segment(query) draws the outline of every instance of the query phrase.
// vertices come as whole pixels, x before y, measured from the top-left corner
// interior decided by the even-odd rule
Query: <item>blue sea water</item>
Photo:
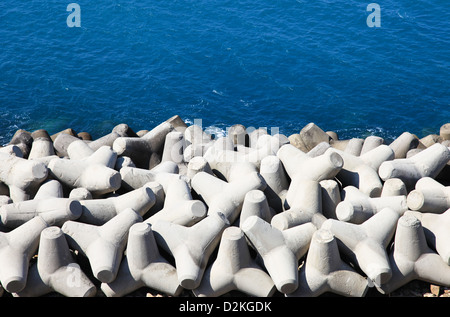
[[[448,0],[379,0],[381,27],[368,27],[367,22],[369,1],[301,0],[254,1],[244,0],[153,0],[149,1],[113,0],[75,0],[81,9],[81,27],[68,27],[66,8],[71,1],[39,0],[2,0],[0,4],[0,144],[6,143],[18,128],[32,131],[43,128],[53,134],[69,127],[79,132],[88,131],[95,138],[110,132],[114,125],[127,122],[134,130],[150,129],[176,113],[188,123],[201,118],[203,127],[215,127],[222,130],[236,123],[254,127],[277,127],[286,135],[297,133],[309,122],[314,122],[324,130],[334,130],[343,138],[377,135],[391,139],[406,131],[422,136],[438,132],[441,125],[450,121],[450,8]]]

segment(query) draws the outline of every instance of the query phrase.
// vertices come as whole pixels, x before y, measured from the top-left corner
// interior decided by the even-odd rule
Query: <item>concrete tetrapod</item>
[[[186,128],[184,132],[184,138],[186,142],[186,145],[196,144],[200,144],[209,143],[211,140],[211,135],[210,135],[204,131],[203,130],[201,124],[197,124],[196,120],[194,120],[194,124],[191,125]]]
[[[67,149],[70,144],[75,141],[80,140],[74,133],[69,134],[68,131],[60,131],[55,137],[55,135],[50,138],[53,140],[53,144],[54,150],[57,156],[62,157],[66,157],[68,156]],[[75,131],[70,131],[73,132]]]
[[[89,147],[91,147],[94,151],[101,147],[106,145],[112,147],[115,140],[116,139],[120,137],[137,137],[136,133],[126,124],[122,123],[117,125],[113,128],[111,132],[103,136],[88,143]]]
[[[0,282],[7,291],[11,293],[19,292],[25,287],[28,275],[29,264],[32,256],[34,256],[39,244],[39,238],[42,230],[46,228],[47,224],[41,217],[37,216],[22,225],[11,231],[6,233],[0,231]]]
[[[100,195],[113,192],[120,188],[121,184],[121,177],[120,173],[112,168],[105,165],[104,162],[103,149],[100,148],[90,156],[80,159],[72,159],[54,158],[50,160],[48,167],[51,176],[71,188],[85,188],[91,192],[93,196]],[[95,154],[99,151],[99,155]]]
[[[117,274],[126,244],[129,228],[135,223],[142,221],[142,217],[132,209],[130,208],[124,210],[103,225],[99,226],[72,221],[66,221],[62,227],[62,230],[65,234],[70,247],[78,250],[88,258],[95,278],[102,282],[108,283],[114,280]]]
[[[430,177],[423,177],[416,182],[415,189],[410,192],[407,197],[407,204],[410,210],[432,213],[442,213],[450,208],[450,186],[445,186],[437,181]]]
[[[44,163],[26,159],[0,152],[0,181],[7,185],[9,189],[11,199],[16,202],[28,200],[37,189],[37,187],[48,177],[48,169]]]
[[[394,196],[407,196],[408,194],[406,187],[404,183],[401,179],[395,178],[390,178],[384,182],[381,194],[381,197]]]
[[[389,145],[392,149],[393,150],[395,155],[394,159],[401,159],[406,158],[406,155],[409,150],[417,148],[419,144],[419,139],[415,136],[409,132],[403,132],[402,134],[392,141]]]
[[[278,134],[274,135],[264,134],[258,137],[256,144],[252,147],[246,147],[247,154],[245,156],[245,161],[249,162],[253,162],[258,168],[260,168],[262,160],[268,156],[276,155],[281,146],[289,143],[287,139],[284,135]]]
[[[174,127],[170,122],[166,121],[161,123],[150,131],[141,137],[120,137],[114,140],[113,144],[113,148],[119,156],[126,156],[131,158],[138,168],[149,169],[150,167],[150,162],[152,154],[159,153],[162,151],[166,135],[174,129]]]
[[[237,227],[233,226],[224,230],[219,247],[217,257],[213,263],[206,269],[201,283],[199,287],[193,290],[194,295],[200,297],[217,297],[223,295],[232,290],[238,290],[250,296],[263,297],[269,297],[273,295],[276,290],[276,288],[271,278],[251,257],[249,249],[243,231]]]
[[[374,136],[369,136],[364,139],[364,142],[361,150],[360,155],[362,155],[375,148],[383,144],[384,143],[384,139],[381,137],[373,135]]]
[[[333,179],[342,168],[344,163],[342,157],[331,148],[327,149],[324,154],[315,157],[311,157],[297,148],[290,144],[285,144],[278,150],[277,155],[281,161],[287,173],[291,180],[297,177],[311,180],[320,181],[326,179]]]
[[[33,199],[40,199],[59,198],[63,198],[64,196],[63,188],[60,182],[56,180],[51,179],[47,179],[46,181],[41,184],[35,195]]]
[[[269,155],[261,160],[260,169],[260,174],[264,179],[267,185],[264,191],[268,201],[269,205],[277,212],[283,211],[283,203],[289,187],[289,180],[285,170],[281,161],[276,155]]]
[[[217,212],[223,213],[227,218],[230,223],[234,223],[240,213],[245,196],[250,190],[264,190],[266,185],[260,174],[256,172],[252,172],[242,176],[242,178],[227,182],[205,172],[199,172],[193,177],[191,184],[194,191],[201,197],[208,207],[208,215]]]
[[[286,295],[290,297],[316,297],[327,292],[335,293],[343,296],[354,297],[364,297],[368,290],[369,284],[367,280],[341,259],[336,239],[330,231],[321,228],[314,232],[304,266],[301,267],[299,273],[299,287],[292,293]]]
[[[230,150],[226,150],[218,149],[215,147],[210,147],[203,156],[205,158],[214,174],[223,180],[229,181],[233,181],[233,175],[236,175],[236,172],[231,170],[241,169],[245,173],[253,171],[258,171],[260,161],[255,158],[249,159],[245,153]]]
[[[55,180],[49,180],[41,185],[33,199],[14,203],[14,202],[0,207],[0,218],[3,225],[9,228],[16,228],[36,216],[41,216],[47,224],[51,226],[55,225],[60,227],[66,220],[74,220],[80,217],[82,211],[80,202],[77,200],[69,198],[63,198],[61,184]]]
[[[322,207],[322,214],[327,218],[337,219],[336,212],[336,208],[338,204],[342,201],[340,185],[336,180],[324,180],[319,182],[321,187]]]
[[[321,228],[330,230],[337,239],[340,251],[348,257],[359,269],[363,271],[372,282],[376,285],[380,285],[385,283],[392,277],[392,270],[390,266],[386,249],[395,232],[397,221],[400,216],[397,212],[389,208],[385,208],[377,213],[361,224],[355,224],[333,219],[328,219],[323,223]]]
[[[93,297],[96,293],[96,287],[89,279],[74,260],[63,232],[59,227],[53,226],[45,229],[41,232],[39,246],[37,263],[30,267],[26,286],[19,292],[12,294],[16,297],[38,297],[54,291],[67,297]]]
[[[427,245],[426,239],[421,222],[411,213],[407,213],[399,219],[398,223],[393,247],[389,255],[389,259],[392,269],[392,276],[390,280],[376,288],[383,294],[388,294],[409,282],[416,279],[444,286],[450,286],[450,266],[434,251]]]
[[[55,155],[55,153],[52,140],[48,137],[40,137],[33,140],[31,149],[28,158],[30,160],[32,160],[36,158],[51,156]]]
[[[359,156],[356,156],[337,149],[333,149],[343,158],[344,163],[342,168],[339,172],[336,177],[341,181],[343,186],[355,186],[362,192],[366,194],[370,197],[380,197],[383,185],[378,174],[378,169],[383,162],[391,160],[394,158],[394,152],[388,145],[381,145]]]
[[[187,168],[186,176],[191,180],[197,173],[202,171],[210,174],[214,174],[209,164],[206,159],[202,156],[196,156],[191,158],[189,162]]]
[[[280,230],[284,230],[292,227],[312,221],[314,215],[322,212],[322,190],[319,182],[300,178],[295,178],[291,183],[286,196],[285,205],[285,210],[273,216],[270,223],[274,227]]]
[[[153,224],[152,227],[158,245],[171,254],[174,258],[179,284],[186,289],[194,289],[198,287],[200,283],[210,256],[220,241],[221,234],[230,224],[224,215],[218,212],[210,215],[190,227],[183,226],[166,221],[160,220]]]
[[[385,196],[372,198],[361,192],[356,187],[348,186],[343,189],[343,195],[344,199],[336,206],[336,213],[337,219],[342,221],[360,224],[367,220],[375,214],[385,208],[389,208],[397,212],[400,216],[408,209],[406,196]]]
[[[70,159],[78,159],[76,160],[82,159],[88,157],[94,153],[95,151],[90,147],[89,147],[88,143],[83,140],[75,140],[68,145],[67,150],[67,154]]]
[[[446,264],[450,266],[450,243],[449,245],[450,237],[450,209],[440,214],[430,213],[426,213],[414,211],[408,211],[404,214],[411,214],[417,218],[421,222],[425,235],[428,245],[434,249],[441,257]]]
[[[265,221],[257,216],[250,216],[241,226],[241,228],[261,258],[266,269],[279,291],[285,294],[292,293],[298,286],[298,261],[308,250],[313,233],[317,228],[312,223],[308,223],[300,225],[281,231],[275,228]]]
[[[0,153],[5,153],[3,154],[12,155],[21,158],[23,158],[23,154],[19,147],[15,145],[6,145],[8,146],[0,147]]]
[[[0,218],[2,224],[9,228],[16,228],[36,216],[40,216],[50,225],[61,226],[66,220],[75,220],[79,218],[82,212],[80,201],[68,198],[50,198],[48,199],[36,199],[3,205],[0,209]]]
[[[166,135],[162,155],[161,162],[170,161],[174,162],[180,165],[184,163],[184,148],[186,147],[186,143],[184,137],[184,133],[177,131],[171,131]]]
[[[391,178],[400,178],[405,184],[408,190],[413,189],[417,181],[423,177],[428,177],[435,178],[450,160],[450,149],[441,144],[437,143],[409,158],[402,158],[384,162],[380,166],[378,173],[382,180],[385,181]]]
[[[176,270],[160,253],[158,249],[152,229],[150,224],[142,223],[137,223],[132,225],[129,231],[126,253],[122,261],[117,275],[115,280],[109,283],[102,283],[101,288],[107,297],[121,297],[145,286],[175,297],[180,294],[183,289],[179,284]]]
[[[266,197],[263,191],[259,190],[251,190],[245,195],[244,200],[240,214],[235,223],[237,227],[244,223],[247,218],[253,215],[255,215],[263,219],[268,222],[270,222],[272,218],[275,214],[275,212],[269,205]]]
[[[17,130],[16,131],[8,144],[9,145],[13,145],[19,148],[23,156],[23,158],[28,158],[31,147],[33,140],[32,134],[29,132],[25,130],[21,129]]]
[[[101,199],[92,199],[80,200],[81,208],[82,212],[78,219],[81,222],[96,225],[103,225],[127,208],[131,208],[141,216],[144,216],[155,203],[156,198],[153,192],[149,186],[144,185],[140,188],[136,189],[124,194],[118,196]]]
[[[316,123],[311,122],[302,128],[299,134],[301,139],[306,147],[308,151],[315,147],[318,143],[325,142],[329,143],[331,138],[328,134],[315,124]]]
[[[207,213],[207,209],[205,205],[202,201],[192,199],[191,190],[185,180],[178,178],[172,180],[169,184],[165,196],[164,207],[159,211],[145,220],[146,223],[152,224],[159,220],[163,220],[186,226],[191,226],[205,217]]]
[[[125,189],[130,190],[139,188],[145,185],[146,183],[155,181],[161,184],[166,191],[168,183],[173,179],[176,178],[184,177],[178,174],[178,168],[177,164],[171,161],[167,161],[159,164],[155,167],[150,170],[136,167],[128,166],[123,167],[120,169],[120,173],[122,181],[122,187]]]

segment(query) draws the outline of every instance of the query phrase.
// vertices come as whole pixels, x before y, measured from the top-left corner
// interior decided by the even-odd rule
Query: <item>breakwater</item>
[[[450,286],[450,247],[448,236],[450,225],[450,126],[442,125],[438,134],[420,138],[406,131],[388,144],[379,136],[341,140],[336,132],[324,130],[312,122],[296,133],[288,136],[262,129],[248,129],[239,123],[229,127],[225,136],[213,138],[198,125],[188,125],[176,115],[147,130],[135,131],[126,123],[112,127],[111,132],[94,140],[88,132],[77,132],[69,128],[53,135],[44,130],[28,131],[18,130],[0,152],[1,167],[0,248],[0,279],[4,296],[41,296],[54,292],[70,297],[83,296],[125,296],[145,287],[170,296],[185,295],[215,297],[234,291],[250,296],[318,296],[329,292],[345,296],[363,297],[373,289],[382,294],[390,294],[413,280],[421,280],[446,287]]]

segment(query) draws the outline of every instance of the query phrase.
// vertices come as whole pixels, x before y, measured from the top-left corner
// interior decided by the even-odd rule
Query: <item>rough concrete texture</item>
[[[53,292],[57,292],[65,296],[72,297],[93,297],[96,293],[96,287],[89,279],[76,262],[71,253],[64,234],[60,228],[52,226],[42,230],[39,241],[38,260],[30,269],[26,286],[20,291],[13,294],[17,297],[32,297],[41,296]]]
[[[407,131],[388,144],[383,138],[375,136],[340,139],[336,132],[323,130],[312,122],[295,134],[287,136],[237,124],[225,136],[213,137],[199,126],[187,126],[178,115],[155,126],[135,132],[127,124],[119,124],[104,136],[94,139],[89,134],[67,129],[50,136],[46,130],[30,132],[18,130],[9,144],[0,149],[0,296],[139,296],[147,292],[169,296],[328,296],[329,292],[341,296],[389,296],[402,293],[414,280],[449,288],[449,215],[450,158],[448,125],[442,126],[440,133],[419,139]]]
[[[156,238],[160,246],[168,252],[172,254],[175,259],[177,269],[177,273],[180,285],[188,289],[194,289],[199,286],[209,258],[220,241],[223,230],[230,225],[226,217],[222,214],[217,212],[212,214],[190,227],[187,227],[163,220],[158,221],[152,226],[153,230],[156,234]]]
[[[102,283],[101,288],[104,293],[109,297],[120,297],[130,293],[144,286],[152,288],[169,295],[176,296],[180,294],[182,288],[178,281],[176,268],[169,263],[159,252],[150,223],[135,223],[129,230],[126,255],[120,265],[117,278],[108,283]]]
[[[120,264],[126,244],[129,227],[135,223],[142,221],[142,217],[131,208],[127,208],[114,217],[103,225],[99,226],[72,221],[66,221],[62,227],[62,230],[65,234],[71,247],[83,252],[89,260],[94,275],[99,281],[107,283],[114,280]]]
[[[183,179],[176,178],[169,183],[165,194],[164,207],[156,213],[145,220],[145,222],[152,224],[160,220],[163,220],[185,226],[191,226],[205,217],[207,213],[206,205],[201,201],[192,199],[191,189],[189,187],[188,183]]]
[[[262,258],[265,267],[272,278],[278,290],[283,293],[287,294],[293,292],[298,286],[298,278],[297,269],[299,260],[306,252],[309,246],[312,235],[316,228],[311,222],[281,231],[257,216],[251,216],[243,223],[241,227],[254,248]]]
[[[414,279],[419,279],[445,286],[450,286],[450,266],[434,251],[427,245],[425,235],[420,221],[413,214],[409,213],[401,217],[398,222],[394,245],[390,253],[389,259],[392,269],[392,278],[378,286],[381,292],[388,293]]]
[[[234,290],[238,290],[250,296],[265,297],[272,296],[276,289],[272,278],[256,262],[251,256],[243,231],[237,227],[232,226],[225,229],[222,235],[217,257],[214,262],[206,271],[199,287],[192,291],[196,296],[207,297],[215,297],[220,296]]]
[[[417,181],[415,185],[415,189],[410,192],[407,197],[407,202],[409,209],[416,211],[431,213],[442,213],[450,208],[450,186],[445,186],[437,181],[430,177],[423,177]]]
[[[19,292],[25,287],[27,279],[30,260],[34,255],[39,245],[39,238],[42,230],[46,228],[47,224],[41,217],[37,216],[15,229],[9,232],[0,232],[0,281],[5,290],[12,293]]]
[[[369,286],[367,279],[358,273],[348,264],[343,261],[340,256],[336,239],[330,230],[320,229],[314,232],[305,265],[300,268],[299,273],[299,287],[287,296],[306,297],[315,297],[327,292],[335,293],[343,296],[356,297],[362,297],[367,293]]]

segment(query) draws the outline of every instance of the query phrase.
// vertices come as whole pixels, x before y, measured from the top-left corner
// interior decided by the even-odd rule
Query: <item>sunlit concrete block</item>
[[[322,190],[319,182],[311,180],[306,180],[301,178],[297,178],[292,181],[287,193],[285,203],[285,210],[273,216],[270,222],[272,226],[280,230],[284,230],[292,227],[312,221],[314,215],[322,213]]]
[[[285,144],[278,150],[277,155],[281,161],[289,177],[292,179],[299,177],[312,180],[319,181],[326,179],[333,179],[343,167],[344,162],[341,156],[335,152],[335,149],[330,148],[323,154],[315,157],[311,157],[290,144]]]
[[[29,266],[31,258],[34,256],[38,248],[41,231],[45,229],[48,225],[41,217],[34,217],[34,218],[13,230],[9,232],[0,232],[0,281],[6,291],[13,293],[19,292],[25,287],[28,275]]]
[[[214,174],[207,160],[202,156],[196,156],[189,160],[187,167],[187,169],[186,176],[190,179],[192,180],[193,178],[197,173],[202,171],[210,174]]]
[[[241,226],[242,230],[263,261],[264,266],[271,277],[278,291],[287,294],[291,293],[297,289],[298,285],[298,262],[301,257],[305,255],[309,247],[313,233],[317,230],[316,226],[311,223],[302,224],[282,231],[272,226],[267,222],[257,216],[250,216]]]
[[[199,172],[194,177],[191,182],[193,190],[198,194],[208,207],[208,215],[219,212],[225,215],[230,223],[234,223],[240,213],[245,196],[250,190],[264,190],[266,185],[260,174],[256,172],[253,172],[243,175],[238,179],[234,179],[233,181],[227,182],[205,172]]]
[[[51,156],[55,155],[55,151],[54,149],[52,140],[48,137],[40,137],[33,140],[28,158],[30,160],[32,160],[36,158]]]
[[[193,199],[192,197],[191,190],[186,181],[182,179],[175,179],[169,183],[165,197],[163,208],[145,220],[145,222],[152,224],[160,220],[163,220],[185,226],[191,226],[202,219],[207,215],[207,206],[202,201]]]
[[[342,182],[343,186],[354,186],[371,197],[380,197],[383,185],[378,174],[379,167],[383,162],[394,159],[394,154],[391,148],[386,145],[381,145],[359,156],[355,156],[345,152],[335,149],[335,150],[343,159],[344,165],[336,177]]]
[[[391,196],[406,196],[408,193],[406,186],[402,180],[397,178],[392,178],[386,180],[383,185],[382,191],[380,196],[382,197]]]
[[[336,208],[338,204],[342,201],[340,184],[335,180],[324,180],[319,182],[321,187],[322,207],[322,214],[327,218],[337,219],[336,212]]]
[[[87,189],[95,196],[99,196],[104,194],[113,192],[120,188],[121,184],[121,177],[120,173],[112,168],[115,163],[116,153],[110,151],[109,147],[102,147],[87,157],[80,159],[73,159],[55,158],[49,161],[48,167],[51,177],[58,180],[70,188],[76,188],[81,187]]]
[[[180,285],[187,289],[196,289],[200,284],[209,258],[219,243],[223,231],[230,225],[226,217],[220,213],[213,213],[190,227],[183,226],[162,220],[158,221],[152,225],[152,229],[155,234],[155,238],[159,246],[169,253],[174,257],[177,270],[177,274]]]
[[[419,145],[419,139],[414,135],[408,132],[404,132],[399,136],[393,140],[389,146],[394,152],[395,159],[406,158],[406,155],[409,150],[417,148]]]
[[[283,212],[283,205],[287,191],[289,187],[290,181],[285,170],[281,161],[276,155],[269,155],[261,160],[260,169],[260,174],[265,181],[267,186],[264,190],[266,196],[269,204],[276,212]]]
[[[251,216],[255,215],[259,217],[268,222],[270,222],[272,218],[276,213],[273,209],[269,206],[267,198],[263,191],[259,190],[251,190],[245,195],[244,200],[240,214],[238,218],[235,223],[238,227],[245,222],[245,220]]]
[[[378,136],[372,135],[374,136],[369,136],[364,139],[364,142],[361,151],[360,155],[362,155],[371,150],[383,144],[384,144],[384,139]]]
[[[93,297],[96,293],[96,288],[73,258],[63,232],[59,227],[52,226],[42,230],[40,237],[37,263],[31,266],[28,275],[26,286],[19,292],[12,294],[16,297],[37,297],[45,295],[52,292],[56,292],[67,297]]]
[[[330,142],[331,137],[324,131],[314,123],[310,122],[312,123],[310,123],[303,127],[299,134],[303,142],[308,150],[310,150],[316,146],[318,144],[322,142]]]
[[[276,288],[270,276],[256,262],[251,256],[243,231],[237,227],[229,227],[223,231],[216,259],[206,270],[203,276],[201,284],[197,288],[193,290],[194,295],[201,297],[217,297],[225,294],[230,291],[237,290],[242,292],[250,296],[263,297],[270,297],[275,293]]]
[[[113,144],[113,148],[117,153],[118,155],[130,157],[137,167],[148,169],[150,166],[151,157],[153,153],[161,153],[164,145],[166,135],[170,132],[174,130],[174,126],[169,121],[164,121],[152,129],[142,137],[120,137],[114,140]]]
[[[106,283],[112,282],[116,277],[123,255],[126,245],[129,228],[134,224],[142,221],[142,217],[132,209],[128,208],[104,224],[100,226],[73,221],[66,221],[62,227],[62,231],[65,233],[69,246],[73,249],[77,250],[88,258],[94,277],[100,281]]]
[[[405,195],[397,196],[386,196],[373,198],[361,192],[356,188],[352,186],[346,186],[343,191],[343,199],[336,207],[336,215],[339,220],[356,224],[360,224],[370,218],[377,213],[385,208],[389,208],[397,212],[400,216],[408,209],[407,204],[407,199]]]
[[[142,223],[136,223],[130,227],[127,244],[126,253],[121,263],[119,270],[115,280],[109,283],[102,283],[101,288],[107,297],[122,297],[142,287],[148,287],[164,293],[170,296],[178,296],[183,289],[178,281],[176,268],[167,261],[160,253],[150,224]]]
[[[435,178],[442,170],[449,161],[450,159],[450,149],[438,143],[409,158],[402,158],[384,162],[379,166],[379,175],[383,181],[392,178],[400,178],[405,184],[409,191],[414,188],[416,182],[423,177],[428,177]]]
[[[137,134],[126,124],[122,123],[117,125],[111,130],[111,132],[96,139],[88,143],[89,147],[95,151],[98,149],[103,146],[107,146],[112,147],[114,143],[115,140],[120,137],[137,137]]]
[[[387,251],[387,247],[394,235],[397,223],[400,216],[397,212],[389,208],[385,208],[361,224],[355,224],[333,219],[329,219],[324,222],[321,228],[330,230],[337,239],[340,251],[351,260],[356,267],[359,267],[375,285],[380,285],[388,282],[392,275],[392,269],[389,262]]]
[[[159,164],[150,170],[142,168],[127,166],[121,168],[120,171],[122,186],[125,189],[130,190],[137,189],[143,186],[149,182],[157,182],[161,184],[165,189],[173,179],[182,177],[183,176],[178,174],[178,167],[176,163],[169,161],[167,161]]]
[[[407,197],[407,202],[409,209],[417,211],[432,213],[441,213],[445,211],[450,208],[450,186],[445,186],[437,181],[430,177],[423,177],[416,182],[415,189],[410,192]]]
[[[299,270],[299,286],[295,291],[286,295],[290,297],[317,297],[324,293],[329,292],[348,297],[364,297],[369,288],[369,284],[366,278],[359,274],[349,265],[341,259],[337,243],[335,238],[329,230],[319,229],[313,235],[306,259],[305,263]]]
[[[450,286],[450,266],[434,251],[428,246],[421,222],[411,213],[407,213],[399,219],[395,236],[394,244],[389,256],[390,265],[392,269],[392,276],[390,280],[376,287],[381,293],[388,294],[409,282],[416,279],[439,285]]]
[[[11,199],[15,202],[27,200],[34,194],[41,183],[47,179],[48,174],[48,170],[45,164],[43,163],[18,157],[14,155],[10,155],[5,153],[0,153],[0,181],[8,186]]]
[[[450,243],[449,245],[450,237],[450,209],[440,214],[421,212],[415,211],[408,211],[404,214],[410,214],[417,218],[421,222],[425,235],[427,242],[441,257],[447,265],[450,265]]]
[[[150,187],[144,185],[142,187],[118,196],[100,199],[92,199],[80,200],[81,208],[81,213],[78,219],[81,222],[94,225],[103,225],[128,208],[132,209],[142,217],[146,214],[155,203],[156,198]]]

